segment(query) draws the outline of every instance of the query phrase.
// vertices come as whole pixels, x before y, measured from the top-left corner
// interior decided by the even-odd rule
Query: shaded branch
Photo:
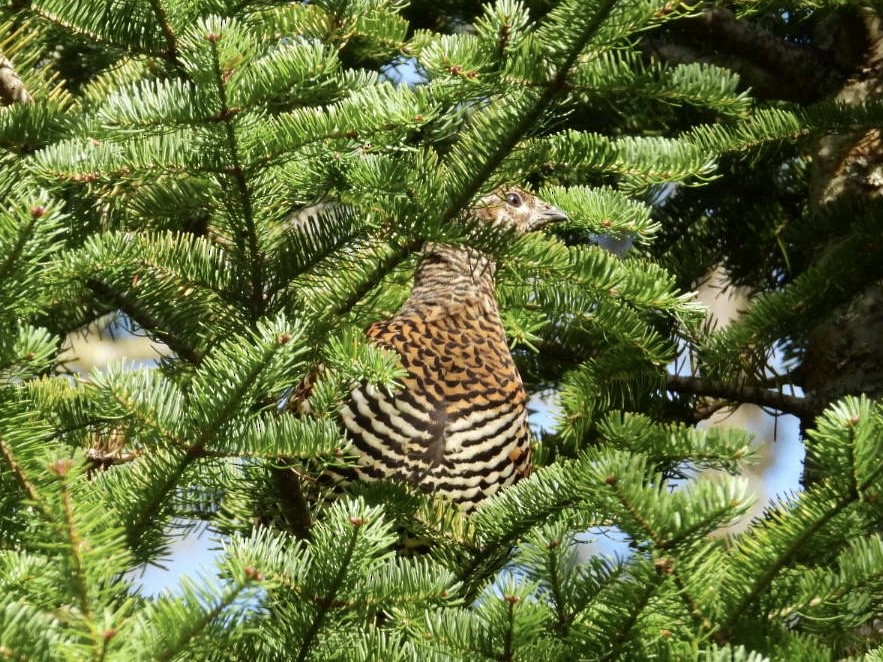
[[[146,332],[164,343],[179,357],[184,359],[194,365],[198,365],[203,357],[200,351],[182,338],[173,334],[168,330],[156,319],[145,310],[138,307],[136,303],[109,285],[97,279],[87,279],[86,284],[99,300],[121,310],[139,325]]]
[[[185,73],[179,58],[179,51],[176,36],[170,24],[168,16],[162,3],[158,0],[150,0],[150,6],[159,25],[166,43],[167,50],[162,56],[177,69],[183,73]]]
[[[802,419],[808,419],[818,414],[824,404],[812,398],[788,395],[779,391],[751,385],[740,385],[717,382],[697,377],[674,375],[666,375],[666,390],[701,396],[714,397],[745,404],[751,404],[771,408],[794,415]]]
[[[349,296],[339,303],[332,312],[336,318],[347,313],[378,284],[383,277],[409,256],[420,249],[423,244],[423,238],[415,238],[396,249],[377,264],[370,277],[351,290]]]
[[[291,528],[292,533],[299,539],[308,540],[310,536],[310,530],[312,526],[312,517],[309,502],[304,493],[301,483],[302,479],[286,461],[279,459],[283,467],[275,467],[271,469],[271,478],[283,517]]]
[[[642,40],[641,47],[649,55],[671,63],[707,62],[733,70],[739,74],[757,97],[810,103],[838,89],[862,56],[867,39],[863,24],[852,14],[845,12],[835,15],[813,34],[821,44],[791,41],[749,21],[740,19],[729,9],[722,7],[710,7],[697,14],[674,24],[674,29],[659,36],[649,35]]]
[[[246,303],[253,321],[259,319],[266,311],[266,303],[264,298],[266,269],[263,252],[259,240],[252,198],[253,194],[243,165],[239,140],[236,129],[235,120],[238,111],[230,106],[227,94],[226,85],[229,75],[222,67],[218,45],[221,35],[215,33],[206,36],[211,48],[214,79],[217,96],[221,109],[214,119],[222,123],[229,156],[229,164],[225,171],[232,181],[243,223],[233,228],[236,235],[235,246],[242,251],[249,280],[249,290],[246,297]]]

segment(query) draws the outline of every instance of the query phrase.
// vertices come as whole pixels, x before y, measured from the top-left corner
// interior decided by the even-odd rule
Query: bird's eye
[[[506,195],[506,202],[511,206],[515,207],[519,207],[523,204],[523,200],[519,194],[513,192]]]

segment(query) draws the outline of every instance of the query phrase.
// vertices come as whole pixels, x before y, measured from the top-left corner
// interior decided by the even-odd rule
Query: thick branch
[[[829,74],[830,62],[824,54],[813,46],[789,42],[750,22],[738,20],[731,10],[720,7],[712,7],[701,13],[699,20],[718,46],[773,74],[777,78],[805,88],[817,88]]]
[[[162,32],[167,48],[164,54],[165,59],[178,69],[183,71],[179,57],[179,51],[176,36],[171,26],[163,4],[157,0],[151,0],[150,4]]]
[[[720,398],[741,403],[773,408],[782,412],[792,414],[802,419],[807,419],[819,413],[822,404],[811,398],[788,395],[782,392],[751,385],[737,385],[711,381],[703,378],[675,375],[667,375],[666,382],[666,388],[671,391],[696,395]]]
[[[696,16],[677,23],[675,29],[661,38],[650,36],[643,40],[642,47],[648,54],[673,63],[704,61],[728,68],[738,73],[758,97],[809,103],[831,93],[839,87],[864,50],[865,35],[859,22],[845,12],[835,17],[818,32],[830,33],[827,40],[832,42],[827,50],[812,43],[790,41],[746,20],[741,20],[730,10],[723,7],[709,7]],[[848,49],[841,46],[844,40],[851,45]]]
[[[305,540],[309,539],[312,525],[312,517],[309,504],[304,494],[300,478],[291,467],[285,466],[286,462],[282,460],[283,467],[276,467],[271,470],[271,479],[274,486],[280,508],[292,531],[297,538]]]

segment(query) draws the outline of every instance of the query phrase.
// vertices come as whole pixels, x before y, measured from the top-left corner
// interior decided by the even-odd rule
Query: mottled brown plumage
[[[442,494],[458,502],[465,511],[530,472],[530,444],[524,386],[510,353],[494,295],[495,263],[491,257],[472,248],[430,242],[424,249],[410,297],[393,318],[371,325],[365,333],[380,346],[397,352],[407,373],[401,388],[391,393],[368,383],[353,388],[350,401],[341,409],[341,416],[359,460],[355,472],[359,480],[391,479],[414,483],[424,491]],[[470,211],[474,219],[522,234],[564,217],[562,212],[520,189],[509,186],[481,199]]]

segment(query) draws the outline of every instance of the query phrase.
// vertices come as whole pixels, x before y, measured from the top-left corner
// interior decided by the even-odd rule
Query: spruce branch
[[[711,635],[714,628],[713,622],[704,611],[702,603],[697,601],[689,590],[688,586],[676,562],[674,566],[671,570],[671,575],[674,582],[678,589],[677,593],[686,606],[688,612],[693,620],[699,628],[704,631],[705,635]]]
[[[810,433],[818,441],[814,461],[819,461],[827,454],[835,455],[827,461],[835,468],[824,481],[816,482],[792,502],[769,509],[761,521],[741,537],[732,553],[734,562],[730,572],[739,576],[747,570],[751,581],[735,597],[734,603],[720,629],[723,636],[727,636],[748,609],[764,596],[773,582],[795,557],[805,550],[807,541],[814,537],[840,515],[847,521],[853,515],[845,513],[849,508],[862,508],[866,500],[876,502],[873,492],[883,475],[883,463],[879,463],[879,407],[864,396],[860,398],[848,398],[832,406],[818,419],[815,430]],[[825,449],[824,438],[836,444]]]
[[[758,600],[784,567],[803,549],[805,542],[854,502],[858,494],[851,492],[845,496],[832,485],[821,485],[804,494],[803,498],[823,505],[824,509],[820,516],[812,520],[792,538],[771,563],[753,577],[749,589],[743,593],[740,599],[730,611],[719,628],[721,640],[725,640],[731,630],[748,608]]]
[[[424,240],[420,238],[414,238],[402,245],[395,246],[393,251],[380,262],[371,272],[370,277],[365,279],[351,291],[350,295],[340,302],[333,312],[335,316],[342,316],[346,314],[374,288],[386,274],[390,272],[400,263],[422,247]]]
[[[640,616],[653,596],[662,585],[666,576],[664,572],[658,571],[650,578],[646,578],[641,591],[634,601],[629,612],[626,620],[620,624],[619,631],[615,633],[611,649],[600,659],[613,661],[623,659],[622,655],[631,638],[632,631],[637,624]]]
[[[167,13],[162,3],[158,0],[150,0],[150,6],[155,16],[166,44],[166,51],[163,56],[176,70],[183,71],[179,58],[179,50],[176,37],[169,22]]]
[[[172,459],[172,465],[166,469],[161,478],[152,487],[142,507],[127,530],[131,540],[138,540],[143,532],[149,529],[154,522],[155,516],[162,508],[168,495],[174,491],[188,468],[203,456],[207,445],[220,434],[226,424],[236,415],[245,395],[270,363],[282,346],[279,342],[265,345],[262,354],[251,363],[246,373],[239,376],[238,384],[227,393],[220,406],[212,412],[212,418],[201,422],[196,431],[194,442]]]
[[[82,25],[66,16],[53,10],[38,6],[34,2],[29,2],[28,7],[33,13],[49,23],[55,26],[63,33],[71,33],[79,36],[87,41],[124,52],[133,50],[133,45],[125,40],[125,36],[114,38],[110,37],[107,33],[103,33],[86,25]]]
[[[69,477],[73,462],[68,459],[61,459],[50,465],[49,470],[58,477],[61,484],[62,509],[65,531],[64,538],[67,543],[70,554],[68,558],[72,567],[71,572],[80,611],[85,619],[92,622],[93,616],[89,594],[89,579],[86,575],[85,566],[86,562],[81,552],[88,547],[88,541],[82,539],[75,523],[74,503],[71,498]]]
[[[700,396],[719,398],[726,400],[772,408],[796,416],[802,420],[806,420],[819,413],[824,404],[813,398],[788,395],[779,391],[746,384],[722,383],[703,378],[668,374],[666,378],[666,390]]]
[[[0,454],[4,458],[7,467],[12,473],[22,490],[27,496],[29,501],[33,503],[40,504],[42,513],[47,514],[36,487],[27,476],[21,465],[16,459],[15,455],[12,449],[5,441],[3,437],[0,437]]]
[[[39,459],[31,457],[26,446],[20,444],[35,443],[45,448],[49,441],[50,431],[42,426],[36,427],[28,424],[34,422],[34,413],[23,408],[17,412],[13,409],[3,407],[0,411],[0,420],[4,419],[7,424],[11,423],[15,426],[0,432],[0,458],[5,462],[6,470],[11,473],[22,491],[26,496],[26,500],[32,508],[39,512],[46,522],[53,526],[57,521],[57,514],[53,510],[40,490],[40,480],[46,478],[46,465]],[[27,420],[19,419],[21,415],[27,416]]]
[[[605,479],[605,483],[612,493],[614,498],[628,515],[650,539],[655,547],[661,550],[667,549],[670,545],[670,541],[665,539],[656,528],[651,521],[646,518],[639,507],[633,501],[632,485],[624,489],[620,480],[612,473]]]
[[[229,107],[226,88],[227,75],[222,71],[217,43],[221,35],[214,33],[205,36],[210,45],[214,77],[221,109],[214,118],[223,124],[227,146],[232,163],[225,171],[232,178],[242,211],[242,228],[237,223],[237,246],[245,247],[250,284],[247,300],[248,308],[253,320],[257,320],[263,313],[265,307],[264,292],[264,259],[258,240],[252,200],[252,195],[240,156],[240,151],[235,122],[238,109]]]
[[[130,298],[119,292],[102,281],[95,279],[87,279],[86,284],[96,296],[100,300],[123,312],[145,330],[167,345],[179,357],[196,366],[202,361],[202,353],[184,339],[174,334],[169,330],[164,328],[150,313],[138,305],[137,299]]]
[[[479,192],[484,184],[498,166],[507,158],[518,143],[536,125],[542,114],[555,97],[567,88],[567,78],[571,73],[580,54],[616,6],[616,0],[606,0],[598,9],[591,21],[588,21],[569,48],[566,56],[556,70],[552,77],[524,112],[520,114],[520,118],[495,146],[480,166],[471,173],[466,185],[460,189],[443,215],[445,219],[453,218],[463,210]]]
[[[296,658],[297,662],[301,662],[308,659],[314,641],[321,629],[328,613],[334,604],[337,593],[342,587],[343,581],[347,574],[354,553],[361,529],[365,522],[361,517],[351,517],[350,521],[352,532],[337,571],[328,586],[329,591],[319,599],[319,607],[307,632],[304,636],[300,649]]]
[[[519,596],[515,595],[504,595],[503,598],[506,602],[506,627],[504,632],[503,649],[501,654],[497,659],[502,661],[509,662],[514,659],[513,642],[513,635],[516,623],[515,618],[515,610],[516,606],[519,601]]]
[[[226,609],[234,604],[246,588],[262,579],[262,575],[252,568],[245,568],[241,578],[232,585],[226,587],[223,593],[217,601],[202,612],[202,605],[198,605],[201,611],[198,618],[185,622],[186,628],[174,633],[178,636],[174,640],[165,642],[165,646],[160,650],[154,653],[153,659],[160,660],[170,660],[179,659],[182,652],[190,643],[204,632]]]
[[[172,431],[161,426],[154,411],[147,413],[131,398],[131,392],[125,388],[119,389],[112,381],[107,388],[110,396],[125,414],[126,419],[128,423],[138,425],[150,430],[160,437],[186,454],[201,457],[205,454],[203,450],[195,448],[179,437]],[[116,454],[123,448],[125,443],[125,439],[118,439],[111,442],[106,450]],[[123,455],[135,459],[143,453],[137,449]],[[99,458],[105,459],[110,453],[105,452],[98,455]],[[101,449],[93,449],[100,453]]]
[[[560,544],[559,540],[555,546],[547,545],[546,563],[546,567],[548,582],[556,615],[556,630],[562,634],[566,635],[573,619],[572,614],[567,613],[566,606],[567,602],[562,581],[562,565],[556,550]]]
[[[38,220],[44,217],[47,210],[41,206],[35,206],[30,211],[28,223],[23,223],[19,226],[16,239],[13,244],[8,244],[4,249],[6,254],[0,264],[0,282],[8,282],[22,262],[27,251],[28,245],[38,235]],[[2,63],[0,63],[0,75],[2,75]]]
[[[607,0],[598,10],[592,20],[588,22],[569,48],[566,56],[549,82],[541,88],[541,92],[532,99],[525,112],[521,113],[518,120],[482,161],[478,168],[470,172],[465,186],[461,186],[441,215],[444,220],[454,219],[465,208],[480,191],[483,185],[499,165],[506,159],[517,144],[535,125],[552,100],[567,87],[567,80],[580,54],[592,37],[602,25],[616,4],[615,0]],[[381,278],[403,260],[421,247],[422,240],[414,239],[395,250],[374,269],[371,278],[367,279],[334,310],[340,316],[353,308],[376,284]]]

